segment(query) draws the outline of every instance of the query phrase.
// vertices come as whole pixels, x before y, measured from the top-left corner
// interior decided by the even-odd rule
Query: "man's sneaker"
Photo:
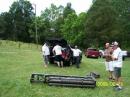
[[[118,88],[118,90],[122,90],[123,89],[120,85]]]
[[[117,88],[116,86],[114,90],[119,91],[123,89],[122,87],[118,86]]]

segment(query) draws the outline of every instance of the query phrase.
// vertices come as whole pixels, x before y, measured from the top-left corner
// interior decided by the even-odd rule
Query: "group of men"
[[[58,67],[63,67],[64,64],[63,63],[64,60],[62,56],[62,50],[65,50],[57,43],[53,48],[52,50],[53,54],[55,57],[55,62],[57,63]],[[42,47],[43,56],[45,64],[45,67],[47,67],[49,63],[50,50],[49,47],[48,43],[45,43]],[[80,62],[80,54],[83,52],[79,49],[78,48],[76,45],[75,48],[71,48],[70,46],[71,51],[72,49],[73,55],[73,59],[75,62],[77,68],[81,67],[79,66]]]
[[[106,48],[104,52],[104,56],[106,60],[105,63],[107,72],[108,70],[109,72],[109,78],[110,80],[114,80],[116,84],[115,87],[118,90],[122,90],[122,81],[121,76],[122,60],[122,55],[121,51],[122,52],[119,46],[118,42],[114,41],[116,42],[111,43],[113,44],[107,43],[105,44],[105,48]],[[58,44],[56,44],[53,48],[52,50],[54,55],[55,55],[55,60],[57,64],[59,67],[63,67],[63,61],[62,52],[63,48]],[[45,43],[42,47],[43,56],[45,63],[45,67],[47,67],[49,63],[49,58],[50,52],[49,47],[47,43]],[[79,61],[80,55],[82,52],[81,50],[77,48],[77,47],[76,45],[74,49],[70,47],[70,48],[73,52],[73,58],[75,61],[77,69],[78,67],[79,69],[80,59]]]
[[[122,58],[122,51],[119,46],[118,42],[114,41],[116,42],[111,43],[113,44],[107,43],[105,44],[105,48],[106,48],[104,52],[104,55],[106,59],[105,63],[106,67],[106,69],[109,73],[109,78],[110,80],[114,80],[116,84],[115,86],[114,86],[116,90],[122,90],[122,84],[121,73],[122,63],[123,65]]]

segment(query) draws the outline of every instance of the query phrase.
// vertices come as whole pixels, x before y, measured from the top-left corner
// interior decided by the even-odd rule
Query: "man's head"
[[[48,42],[45,42],[45,45],[48,46]]]
[[[77,49],[77,45],[75,45],[75,49]]]
[[[114,46],[118,46],[118,42],[115,41],[113,44]]]
[[[107,42],[105,45],[105,48],[109,48],[110,46],[109,42],[108,44]]]
[[[113,45],[114,49],[118,48],[119,45],[118,42],[114,41],[116,42],[113,42]]]

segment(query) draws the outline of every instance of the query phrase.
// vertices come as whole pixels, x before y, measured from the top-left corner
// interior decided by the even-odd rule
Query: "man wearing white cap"
[[[114,66],[114,69],[115,81],[116,84],[115,89],[120,90],[122,90],[122,85],[121,87],[122,83],[121,74],[122,62],[123,64],[122,57],[122,51],[119,46],[118,44],[119,43],[115,41],[113,44],[114,45],[113,49],[114,49],[112,57]]]

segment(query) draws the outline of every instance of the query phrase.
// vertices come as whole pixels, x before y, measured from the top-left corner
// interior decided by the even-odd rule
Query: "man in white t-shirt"
[[[46,68],[49,63],[49,59],[50,51],[47,43],[45,43],[42,47],[42,52],[45,64],[45,66]]]
[[[73,52],[73,57],[74,63],[75,63],[77,68],[79,68],[80,60],[80,54],[83,52],[81,50],[77,48],[77,47],[76,45],[74,49],[71,48],[71,49]]]
[[[114,49],[112,57],[114,66],[115,82],[116,83],[115,88],[118,90],[122,90],[121,84],[122,85],[121,73],[122,63],[123,65],[122,56],[122,51],[118,45],[118,42],[114,42],[114,46],[113,49]]]
[[[62,47],[58,44],[55,46],[54,46],[53,50],[52,50],[55,55],[55,59],[57,63],[57,64],[59,67],[63,67],[63,63],[62,52]]]

